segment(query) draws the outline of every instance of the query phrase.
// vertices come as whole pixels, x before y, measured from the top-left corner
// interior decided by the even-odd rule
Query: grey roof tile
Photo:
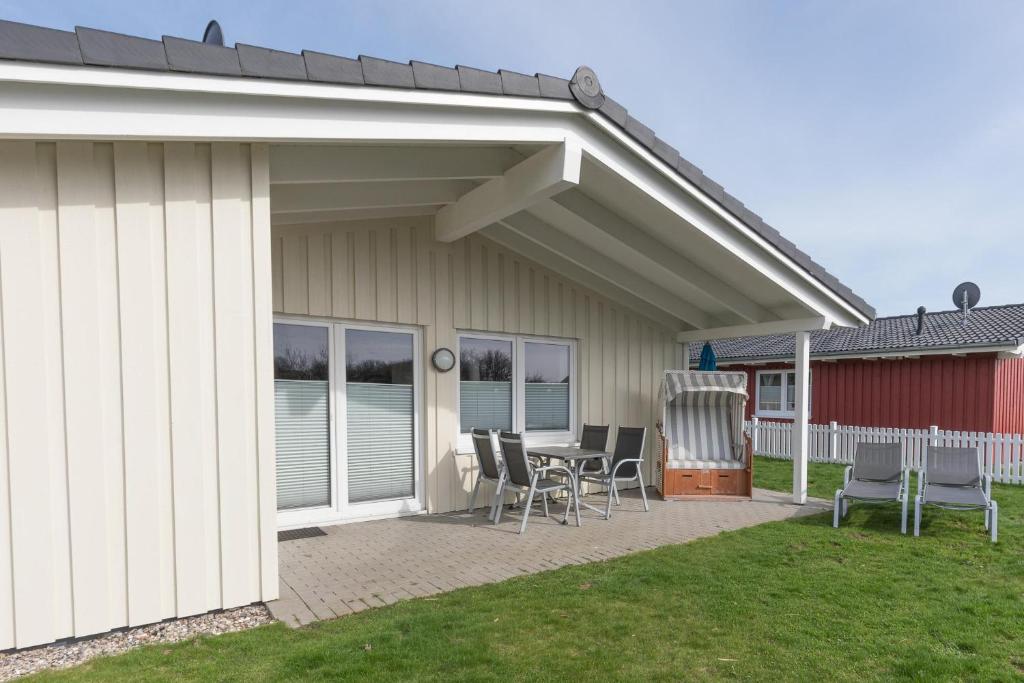
[[[38,62],[81,65],[83,63],[77,37],[75,33],[40,27],[10,21],[0,20],[0,58]]]
[[[573,96],[569,88],[569,81],[565,79],[538,73],[537,77],[539,85],[540,96],[547,98],[572,100]]]
[[[239,43],[235,47],[243,74],[256,77],[291,80],[307,80],[305,62],[302,55]]]
[[[465,92],[481,93],[486,94],[503,94],[501,77],[496,73],[460,65],[455,68],[459,76],[461,89]]]
[[[700,169],[683,157],[679,156],[676,163],[676,170],[687,179],[700,187],[704,177],[703,173]]]
[[[365,84],[401,88],[416,88],[411,65],[360,55],[359,60],[361,64]]]
[[[540,74],[532,76],[510,71],[490,72],[459,65],[454,69],[418,62],[406,64],[364,56],[356,60],[310,51],[298,55],[242,44],[230,49],[167,36],[161,42],[79,27],[76,34],[0,20],[0,59],[79,64],[84,63],[116,67],[182,71],[232,76],[247,76],[307,80],[316,82],[454,91],[573,100],[571,81]],[[599,100],[594,102],[600,112],[747,224],[868,317],[874,317],[874,309],[746,207],[665,142],[657,138],[653,131],[628,114],[627,110],[598,88]]]
[[[675,171],[680,158],[680,154],[676,149],[660,138],[656,137],[654,143],[652,150],[656,156],[660,158]]]
[[[721,202],[725,208],[742,220],[741,213],[745,208],[744,204],[735,197],[727,192],[725,192],[723,200]]]
[[[415,85],[418,88],[436,90],[459,91],[461,87],[458,72],[454,69],[416,61],[411,62]]]
[[[361,63],[357,60],[311,51],[305,49],[302,53],[305,62],[307,77],[310,81],[355,85],[363,85],[364,81]]]
[[[624,129],[628,119],[628,114],[627,109],[607,95],[603,104],[599,109],[602,113],[615,123]]]
[[[167,71],[168,67],[163,42],[83,27],[76,27],[76,34],[84,63],[92,65]]]
[[[501,78],[503,93],[507,95],[538,97],[540,96],[540,89],[538,80],[535,76],[531,76],[511,71],[503,70],[499,70],[499,74]]]
[[[627,115],[627,119],[625,127],[626,132],[636,139],[642,144],[649,148],[653,148],[655,137],[654,131],[631,116]]]
[[[954,352],[972,347],[1018,346],[1024,343],[1024,304],[1007,305],[978,308],[971,311],[965,327],[960,311],[945,311],[926,314],[922,334],[917,335],[917,314],[880,318],[863,327],[815,331],[811,333],[811,357],[825,357],[832,355],[873,355],[879,353],[944,348]],[[769,335],[710,341],[720,361],[780,359],[791,360],[795,353],[793,335]],[[702,345],[693,343],[690,347],[691,359],[698,359]],[[826,279],[835,280],[829,274]]]
[[[163,41],[166,57],[171,70],[184,72],[234,76],[240,76],[242,72],[239,64],[238,55],[235,49],[169,36],[164,36]]]

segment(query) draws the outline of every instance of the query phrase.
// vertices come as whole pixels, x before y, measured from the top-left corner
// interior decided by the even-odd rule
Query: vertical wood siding
[[[995,421],[993,431],[1004,433],[1024,434],[1024,359],[1018,358],[996,360],[994,405]]]
[[[0,648],[23,647],[273,598],[277,591],[272,414],[268,151],[261,145],[169,143],[13,142],[0,142],[0,446]]]
[[[961,357],[945,355],[925,356],[915,359],[841,360],[833,362],[812,361],[812,422],[823,425],[831,421],[844,425],[872,427],[920,429],[935,425],[946,430],[993,431],[996,358],[992,354]],[[774,368],[791,368],[792,364],[770,364],[765,366],[729,367],[748,370],[748,391],[752,399],[748,404],[748,420],[756,411],[756,371]]]
[[[651,432],[647,462],[650,466],[661,374],[674,362],[673,334],[666,329],[486,239],[475,235],[448,245],[434,241],[430,219],[410,218],[321,225],[287,226],[273,229],[273,308],[277,313],[417,325],[423,326],[425,381],[425,429],[423,434],[426,480],[427,508],[434,513],[464,508],[477,471],[472,454],[455,454],[458,421],[456,372],[439,374],[429,366],[429,355],[438,347],[456,348],[458,330],[551,336],[578,340],[578,418],[581,422],[648,426]]]

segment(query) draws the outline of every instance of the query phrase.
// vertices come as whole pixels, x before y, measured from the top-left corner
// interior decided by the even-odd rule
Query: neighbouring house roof
[[[925,314],[922,334],[917,334],[918,314],[879,318],[861,328],[841,328],[811,332],[810,347],[812,357],[872,355],[902,351],[912,352],[916,351],[948,349],[950,353],[965,352],[980,348],[991,349],[995,347],[1018,348],[1024,345],[1024,303],[972,309],[964,326],[961,311],[945,311]],[[754,360],[759,361],[777,359],[792,360],[795,353],[794,336],[790,334],[748,337],[711,341],[713,347],[720,361]],[[698,362],[702,344],[690,344],[691,361]]]
[[[504,70],[494,72],[462,66],[451,68],[415,61],[404,63],[364,56],[354,59],[305,50],[298,54],[238,43],[232,48],[168,36],[156,40],[80,27],[71,32],[0,20],[0,59],[68,65],[299,81],[333,84],[414,89],[576,101],[580,106],[598,111],[780,251],[869,319],[876,314],[871,306],[713,180],[601,90],[595,74],[588,67],[581,67],[571,80],[540,74],[530,75]]]

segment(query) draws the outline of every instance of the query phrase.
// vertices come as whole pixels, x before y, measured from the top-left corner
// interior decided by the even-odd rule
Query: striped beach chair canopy
[[[668,444],[668,467],[674,469],[691,469],[744,468],[743,421],[747,395],[747,376],[745,372],[693,371],[668,370],[665,374],[661,389],[663,408],[663,428]]]

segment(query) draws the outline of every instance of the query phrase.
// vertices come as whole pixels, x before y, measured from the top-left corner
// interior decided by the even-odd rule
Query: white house
[[[572,79],[282,52],[240,44],[232,48],[169,37],[154,41],[81,28],[72,33],[0,21],[0,581],[0,649],[22,647],[275,598],[278,590],[276,533],[280,528],[464,508],[476,469],[463,433],[476,423],[522,430],[532,442],[572,440],[584,422],[654,426],[661,373],[684,362],[687,341],[790,332],[797,336],[798,405],[806,397],[807,330],[865,324],[874,311],[603,93],[594,72],[582,66]],[[431,360],[443,348],[454,352],[455,368],[441,372]],[[796,457],[795,497],[804,496],[803,459]],[[796,432],[806,435],[806,407],[797,409]]]

